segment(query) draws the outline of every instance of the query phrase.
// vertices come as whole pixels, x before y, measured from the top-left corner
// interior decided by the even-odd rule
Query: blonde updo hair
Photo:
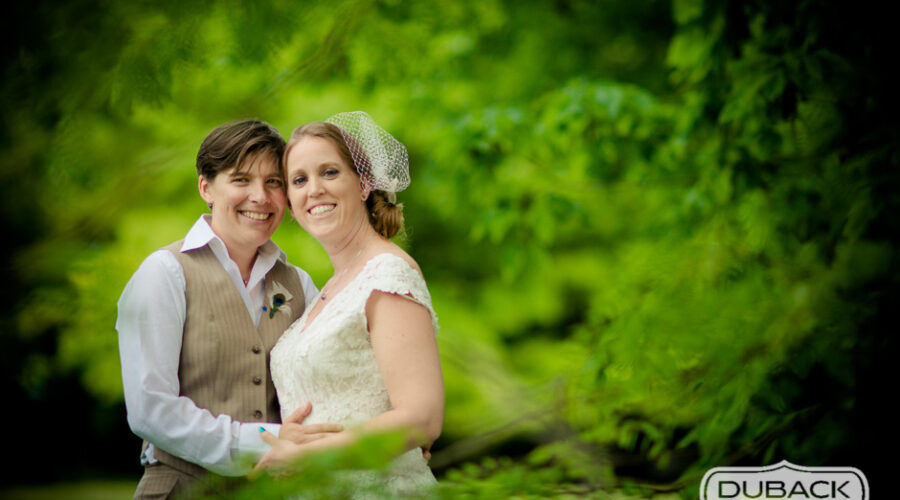
[[[369,175],[370,168],[366,165],[356,165],[340,128],[330,123],[317,121],[308,123],[297,128],[293,132],[285,148],[283,159],[286,166],[291,149],[304,137],[317,137],[325,139],[334,144],[338,152],[347,164],[352,167],[355,174],[360,178],[364,175]],[[375,190],[370,192],[365,202],[369,216],[369,221],[376,232],[388,239],[398,234],[403,228],[404,219],[403,214],[403,205],[391,202],[391,196],[387,191]],[[355,140],[352,135],[347,134],[347,141]],[[363,163],[367,162],[367,158],[363,158]]]

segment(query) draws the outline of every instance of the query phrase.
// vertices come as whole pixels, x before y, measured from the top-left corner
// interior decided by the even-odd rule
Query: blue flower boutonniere
[[[293,297],[284,286],[277,282],[273,282],[272,285],[271,295],[268,301],[269,306],[263,306],[263,311],[268,310],[270,319],[272,319],[277,311],[282,311],[288,315],[291,314],[290,302]]]

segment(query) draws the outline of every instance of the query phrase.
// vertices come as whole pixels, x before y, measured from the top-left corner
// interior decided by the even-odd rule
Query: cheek
[[[240,190],[226,190],[217,197],[217,201],[219,200],[226,204],[232,206],[236,206],[243,202],[246,197],[244,193]]]
[[[271,198],[274,203],[283,207],[287,204],[287,198],[285,192],[279,189],[272,192]]]
[[[302,190],[298,189],[289,189],[287,196],[287,203],[288,207],[293,215],[297,215],[294,212],[295,208],[299,208],[304,206],[304,202],[305,196]]]

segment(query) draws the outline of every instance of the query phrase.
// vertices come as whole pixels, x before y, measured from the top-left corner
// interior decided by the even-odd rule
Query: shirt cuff
[[[265,442],[261,437],[260,427],[264,428],[269,432],[277,437],[280,432],[281,424],[262,422],[264,423],[242,423],[241,425],[237,451],[242,454],[249,454],[256,455],[257,459],[270,449],[270,445]]]
[[[250,461],[254,464],[272,447],[262,439],[260,435],[260,427],[264,428],[269,432],[277,437],[280,432],[280,424],[264,422],[258,423],[241,423],[237,445],[237,449],[232,451],[241,459]]]

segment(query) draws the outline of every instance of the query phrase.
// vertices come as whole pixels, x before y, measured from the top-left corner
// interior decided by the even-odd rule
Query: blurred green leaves
[[[782,460],[809,465],[859,458],[854,427],[874,403],[863,385],[883,372],[866,364],[893,341],[879,325],[896,295],[897,126],[895,89],[884,82],[882,30],[861,30],[875,15],[831,2],[510,2],[331,2],[73,4],[58,12],[39,10],[27,26],[45,23],[48,36],[20,32],[18,50],[5,52],[1,171],[4,181],[4,208],[19,246],[6,252],[19,288],[9,297],[12,332],[25,345],[45,345],[21,361],[15,380],[37,398],[46,379],[75,373],[100,401],[120,399],[115,332],[115,301],[131,273],[149,252],[182,236],[204,207],[195,192],[195,149],[209,129],[227,120],[253,115],[274,123],[286,137],[296,125],[341,111],[363,108],[409,147],[414,184],[400,196],[407,209],[407,247],[424,268],[440,319],[439,339],[447,392],[446,423],[432,465],[447,472],[447,496],[577,495],[626,486],[611,495],[688,491],[709,466]],[[275,241],[321,285],[331,273],[326,254],[288,220],[276,234]]]

